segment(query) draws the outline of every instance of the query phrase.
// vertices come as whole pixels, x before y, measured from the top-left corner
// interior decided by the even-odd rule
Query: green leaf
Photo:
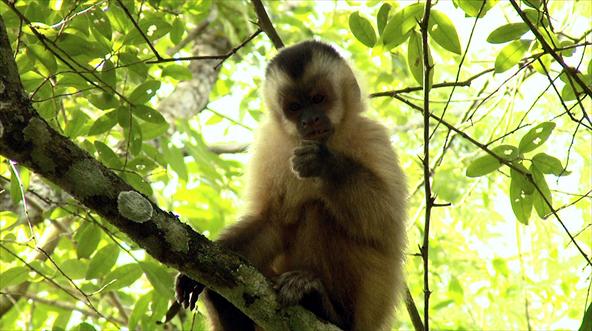
[[[508,266],[505,260],[500,258],[493,258],[492,263],[493,267],[496,272],[497,273],[503,275],[504,277],[508,277],[510,273],[509,270]]]
[[[573,48],[565,50],[559,52],[562,56],[569,57],[574,55],[576,50],[576,49],[574,46]],[[569,40],[563,40],[562,42],[561,40],[559,47],[562,48],[570,47],[575,45],[575,43],[573,41]]]
[[[192,73],[187,66],[184,66],[176,64],[173,64],[166,66],[163,70],[161,75],[164,77],[164,76],[168,76],[180,81],[188,80],[192,79]]]
[[[111,92],[101,91],[92,94],[88,96],[88,101],[93,105],[99,109],[104,110],[111,109],[116,107],[120,104],[117,99]]]
[[[382,35],[383,43],[386,49],[390,50],[399,45],[409,38],[410,31],[417,25],[417,21],[421,20],[424,8],[423,4],[417,3],[419,4],[413,4],[404,8],[391,17],[385,27]]]
[[[132,104],[143,104],[147,102],[155,95],[161,84],[159,81],[154,80],[150,80],[137,86],[134,90],[130,95],[128,99]]]
[[[116,111],[117,123],[123,128],[129,128],[130,124],[131,119],[132,121],[131,112],[131,106],[121,106],[116,108],[115,113]]]
[[[27,45],[26,50],[28,54],[41,63],[42,67],[36,66],[45,76],[48,76],[55,73],[57,70],[57,63],[53,53],[48,51],[40,45]]]
[[[182,180],[187,181],[188,179],[188,173],[183,154],[180,149],[173,145],[167,146],[169,145],[163,144],[163,153],[168,163],[171,167],[178,175]]]
[[[110,60],[105,60],[102,67],[100,76],[102,81],[109,86],[113,88],[117,87],[116,86],[117,81],[116,74],[117,70],[115,70],[115,68],[113,64]]]
[[[545,27],[549,25],[549,23],[546,17],[543,12],[539,10],[528,8],[523,11],[524,12],[528,19],[537,27],[545,26]],[[543,33],[543,37],[548,41],[549,34]]]
[[[388,3],[383,3],[380,8],[377,15],[377,27],[379,35],[382,35],[388,21],[388,17],[391,9],[393,7]]]
[[[91,324],[84,322],[83,322],[71,329],[73,331],[96,331],[96,329]]]
[[[65,330],[70,320],[72,314],[72,310],[62,310],[58,315],[54,321],[52,327],[52,331],[56,331]]]
[[[98,58],[105,55],[104,50],[100,50],[97,43],[89,43],[88,40],[77,35],[65,33],[58,38],[57,44],[62,53],[63,51],[70,56],[83,56],[87,60]]]
[[[120,248],[115,244],[111,244],[104,247],[95,253],[90,262],[85,278],[90,279],[98,278],[107,273],[108,273],[115,264],[119,255]]]
[[[419,84],[423,86],[423,73],[424,69],[423,62],[423,52],[421,35],[417,31],[412,31],[410,35],[408,47],[408,57],[407,57],[409,69],[415,79]],[[431,86],[433,81],[434,67],[431,68],[430,73],[429,81]],[[428,47],[428,57],[430,65],[433,65],[433,61],[430,50]]]
[[[518,158],[519,156],[519,152],[517,147],[511,145],[503,144],[492,148],[492,152],[494,153],[501,158],[505,160],[512,161]]]
[[[561,92],[561,95],[564,101],[571,101],[576,100],[576,96],[581,97],[584,92],[582,87],[571,78],[569,78],[564,72],[560,75],[560,79],[566,83]],[[592,75],[579,73],[577,74],[580,78],[585,84],[587,86],[592,88]],[[575,93],[574,90],[574,86],[575,88]]]
[[[359,15],[360,13],[356,11],[350,15],[349,20],[349,27],[356,39],[371,49],[376,43],[376,34],[370,22],[365,18]]]
[[[466,176],[471,177],[479,177],[487,174],[492,172],[496,170],[501,166],[501,162],[497,159],[491,155],[487,154],[474,160],[474,161],[470,163],[466,171]]]
[[[148,196],[152,196],[153,192],[152,188],[149,182],[147,182],[144,178],[139,175],[135,173],[125,173],[123,174],[122,175],[123,179],[135,189]]]
[[[464,299],[464,291],[462,286],[460,282],[457,277],[453,276],[450,281],[448,289],[450,296],[454,301],[458,303],[462,303]]]
[[[497,28],[491,32],[487,38],[487,42],[495,44],[505,43],[511,41],[519,39],[524,34],[529,31],[529,27],[524,23],[512,23],[506,24]]]
[[[429,29],[430,36],[434,39],[434,41],[447,50],[460,55],[462,51],[461,48],[460,43],[456,29],[452,21],[442,12],[433,9],[430,14]]]
[[[85,223],[78,229],[75,238],[77,243],[76,250],[78,258],[88,258],[96,249],[99,242],[101,238],[101,230],[95,225],[91,223]]]
[[[162,295],[156,291],[152,291],[151,303],[150,307],[152,313],[150,317],[150,322],[154,323],[161,320],[165,315],[167,311],[169,300],[170,299]]]
[[[170,39],[173,44],[179,44],[182,40],[183,35],[185,31],[185,26],[182,20],[178,18],[176,18],[173,23],[172,26],[169,36]]]
[[[496,170],[500,167],[502,163],[496,158],[489,154],[480,157],[473,161],[468,167],[465,174],[469,177],[479,177],[487,174]],[[516,160],[519,156],[518,150],[515,146],[509,145],[499,145],[492,149],[492,152],[500,158],[510,161]]]
[[[533,203],[536,211],[540,218],[544,218],[551,213],[551,209],[545,200],[552,204],[552,197],[543,173],[532,164],[530,168],[535,185],[539,188],[542,194],[535,188],[533,195]]]
[[[10,196],[13,203],[16,204],[23,200],[23,195],[24,189],[25,188],[21,189],[21,181],[17,170],[19,167],[15,165],[14,167],[10,167],[9,166],[11,175],[10,186]]]
[[[140,60],[136,53],[132,50],[128,49],[119,54],[120,64],[121,65],[125,66],[133,73],[132,77],[141,81],[145,80],[148,75],[148,65],[144,61]]]
[[[520,188],[527,194],[532,194],[534,191],[534,187],[533,185],[527,177],[521,173],[511,168],[510,167],[511,177],[511,178],[516,180]],[[518,168],[522,170],[522,172],[526,174],[530,174],[530,172],[522,163],[516,162],[512,162],[513,166]]]
[[[143,272],[140,266],[136,263],[131,263],[119,267],[108,273],[105,277],[103,281],[103,291],[117,290],[121,288],[128,287],[134,283],[138,279],[142,276]]]
[[[80,259],[69,259],[61,263],[60,268],[69,278],[74,280],[81,279],[85,278],[86,272],[88,268],[88,261]]]
[[[71,117],[67,124],[65,128],[65,135],[71,139],[85,134],[84,129],[88,127],[84,126],[90,121],[90,117],[85,113],[78,108],[74,108],[71,112]]]
[[[496,0],[487,0],[484,6],[483,6],[483,2],[486,0],[456,0],[455,3],[458,6],[464,11],[467,16],[472,17],[476,17],[479,13],[482,6],[483,8],[479,17],[480,18],[484,16],[498,1]]]
[[[518,221],[523,224],[528,225],[529,219],[531,214],[533,202],[533,198],[532,194],[527,193],[525,187],[526,186],[525,182],[526,180],[524,176],[515,170],[511,169],[510,174],[511,172],[510,193],[510,200],[512,209]],[[532,184],[530,185],[533,189]]]
[[[103,143],[97,140],[93,143],[99,155],[99,159],[103,164],[109,168],[114,169],[123,169],[123,164],[119,157],[110,147]]]
[[[552,156],[545,153],[539,153],[532,158],[532,161],[535,167],[540,170],[544,174],[551,174],[559,176],[564,173],[564,169],[562,165],[560,160]]]
[[[543,0],[523,0],[521,1],[527,5],[528,6],[537,9],[541,7]]]
[[[127,141],[131,139],[128,144],[130,153],[135,156],[141,152],[142,148],[143,137],[142,132],[141,126],[137,120],[133,119],[131,127],[124,129],[124,133]],[[131,129],[131,134],[129,133]]]
[[[539,124],[535,127],[528,131],[522,138],[519,144],[519,149],[521,153],[526,153],[531,151],[542,145],[548,138],[552,132],[556,125],[554,122],[544,122]]]
[[[108,40],[110,40],[112,36],[112,28],[109,19],[105,13],[101,8],[91,11],[89,13],[92,25],[92,29],[96,30],[100,33]]]
[[[434,309],[434,311],[438,311],[454,303],[456,301],[449,299],[445,300],[444,300],[432,306],[434,307],[430,309]]]
[[[162,295],[168,298],[173,296],[173,278],[168,272],[164,266],[153,262],[145,261],[139,263],[146,276],[156,291]]]
[[[28,280],[29,269],[23,266],[16,266],[0,273],[0,290],[14,285],[18,285]]]
[[[143,122],[145,123],[141,123],[142,134],[142,138],[144,141],[153,139],[163,134],[167,131],[169,126],[167,122],[161,123],[157,123]],[[142,148],[145,149],[145,147]]]
[[[159,16],[153,16],[149,18],[140,20],[139,25],[144,34],[151,42],[156,40],[162,37],[168,33],[171,29],[171,25],[163,18],[165,17],[161,15]],[[122,44],[132,44],[130,45],[146,43],[144,39],[135,27],[131,32],[127,34],[125,40]]]
[[[586,310],[586,311],[583,318],[582,323],[578,331],[587,331],[592,330],[592,302],[591,302]]]
[[[145,121],[153,123],[160,124],[166,123],[165,119],[159,112],[152,108],[144,105],[137,105],[132,107],[132,114],[141,119]]]
[[[137,326],[141,319],[146,313],[148,310],[149,306],[152,296],[152,292],[148,292],[140,297],[136,302],[133,309],[128,321],[128,330],[136,330]]]
[[[88,132],[89,136],[102,134],[102,133],[106,132],[112,128],[117,122],[117,116],[116,111],[111,111],[104,114],[95,120]]]
[[[518,63],[523,57],[529,46],[529,42],[524,40],[517,40],[510,43],[503,48],[502,49],[496,58],[495,63],[495,73],[500,73],[504,72],[508,70]]]

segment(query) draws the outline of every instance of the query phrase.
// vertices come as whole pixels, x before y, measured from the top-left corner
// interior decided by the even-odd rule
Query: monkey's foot
[[[323,286],[320,280],[310,272],[301,270],[293,271],[284,273],[277,278],[275,288],[278,292],[278,300],[281,306],[290,306],[300,304],[302,300],[306,295],[323,292]]]

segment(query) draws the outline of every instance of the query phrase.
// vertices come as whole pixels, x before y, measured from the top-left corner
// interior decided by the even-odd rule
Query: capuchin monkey
[[[363,116],[366,107],[357,81],[350,67],[333,47],[319,41],[306,41],[280,51],[267,67],[264,88],[264,101],[270,113],[258,131],[248,172],[246,209],[240,221],[226,229],[217,241],[222,246],[244,256],[264,274],[274,280],[279,302],[282,306],[301,305],[315,313],[319,317],[348,331],[389,330],[394,309],[402,288],[402,265],[405,246],[405,204],[407,196],[404,176],[389,142],[388,132],[382,125]],[[256,330],[254,323],[219,295],[207,290],[207,307],[216,331]],[[192,310],[203,286],[180,273],[176,280],[177,301]]]

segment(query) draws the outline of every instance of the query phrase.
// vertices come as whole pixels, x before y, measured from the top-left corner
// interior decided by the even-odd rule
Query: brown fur
[[[332,322],[346,330],[387,330],[402,286],[402,265],[405,236],[404,222],[406,193],[404,177],[383,126],[362,116],[365,107],[356,78],[346,62],[328,45],[317,42],[305,42],[282,51],[268,66],[264,91],[265,101],[271,113],[259,130],[248,172],[247,202],[242,219],[224,232],[217,241],[223,246],[245,256],[267,276],[275,279],[279,303],[285,305],[300,304],[322,318]],[[207,304],[214,330],[235,331],[256,330],[251,320],[222,297],[207,290]],[[180,273],[176,281],[177,301],[192,308],[203,286]]]
[[[317,277],[324,287],[330,300],[335,306],[334,313],[329,309],[326,318],[349,330],[381,330],[388,329],[402,284],[402,266],[405,241],[405,212],[406,190],[403,173],[399,167],[397,158],[390,145],[388,134],[382,125],[363,116],[364,105],[357,82],[350,68],[342,58],[329,54],[323,49],[326,45],[309,41],[310,61],[286,71],[286,63],[268,68],[265,89],[266,104],[272,113],[259,129],[248,171],[247,203],[242,220],[226,230],[219,240],[222,244],[242,254],[270,277],[293,271],[304,271]],[[293,151],[301,145],[295,123],[284,115],[281,91],[287,91],[296,84],[322,74],[328,84],[328,107],[325,111],[335,130],[326,142],[327,149],[345,161],[337,164],[336,171],[344,176],[321,178],[299,178],[292,169]],[[288,284],[298,284],[302,280],[294,279]]]

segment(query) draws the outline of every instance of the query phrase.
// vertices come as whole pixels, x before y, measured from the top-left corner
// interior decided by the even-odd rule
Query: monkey
[[[216,243],[244,257],[274,282],[279,303],[283,306],[300,305],[310,310],[320,318],[347,330],[388,330],[403,286],[402,268],[406,243],[405,212],[407,194],[404,174],[398,163],[398,158],[391,146],[386,128],[381,124],[364,116],[366,105],[356,76],[347,62],[335,48],[323,42],[310,40],[282,49],[267,65],[263,87],[263,99],[268,111],[267,118],[258,129],[247,171],[246,204],[242,218],[223,231]],[[254,323],[218,294],[206,290],[208,312],[217,331],[256,330]],[[192,308],[204,286],[180,273],[176,282],[177,301]]]

